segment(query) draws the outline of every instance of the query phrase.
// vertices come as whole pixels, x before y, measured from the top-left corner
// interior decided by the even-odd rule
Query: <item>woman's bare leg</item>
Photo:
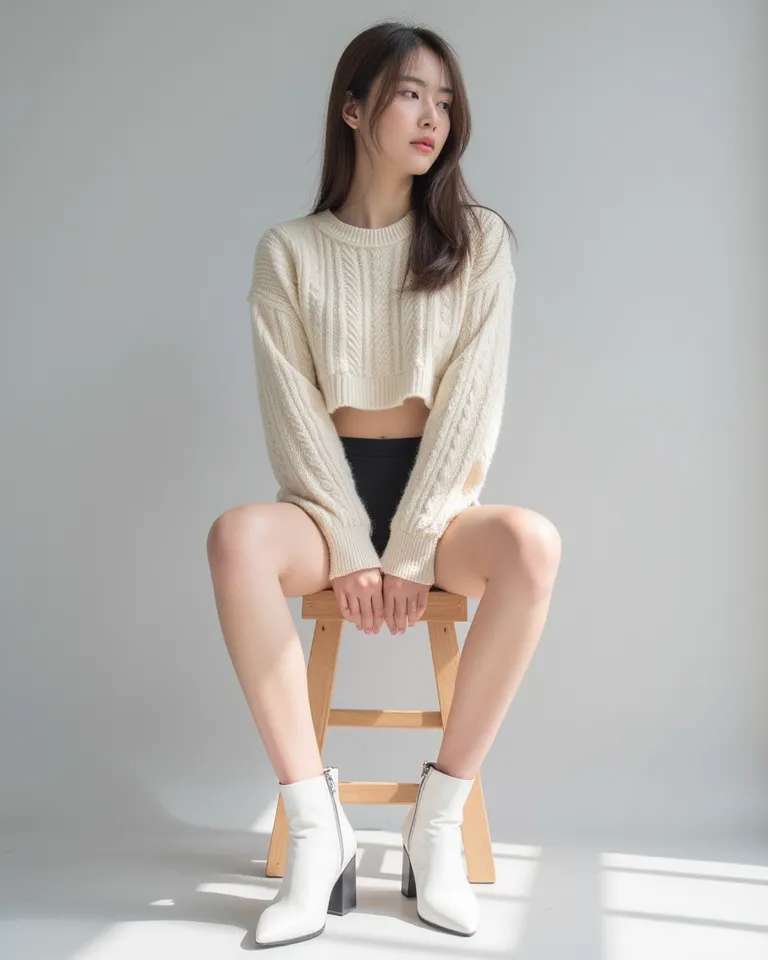
[[[231,509],[216,520],[208,535],[207,550],[218,617],[230,657],[270,761],[280,782],[286,784],[321,775],[323,770],[309,705],[306,666],[301,643],[285,596],[316,592],[328,586],[324,541],[314,522],[295,505],[281,504],[257,504]],[[284,593],[284,571],[289,565],[293,587]],[[290,549],[290,556],[279,553]]]
[[[493,525],[493,518],[499,509],[489,505],[485,510],[490,520],[487,530],[481,526],[483,514],[475,514],[471,518],[486,558],[482,565],[487,572],[487,584],[465,639],[459,663],[454,694],[437,761],[439,770],[457,778],[470,779],[476,775],[498,731],[531,660],[545,625],[561,556],[561,543],[558,531],[547,519],[531,511],[516,510],[500,513],[506,519]],[[450,549],[456,548],[456,555],[447,556],[443,563],[458,577],[466,556],[457,553],[463,545],[457,537]]]

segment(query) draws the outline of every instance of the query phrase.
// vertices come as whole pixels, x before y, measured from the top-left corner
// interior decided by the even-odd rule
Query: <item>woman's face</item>
[[[420,48],[403,74],[411,79],[399,79],[394,98],[380,118],[378,135],[384,160],[404,172],[417,175],[427,172],[442,150],[450,131],[452,95],[446,88],[450,88],[450,80],[440,59],[432,50]],[[426,150],[414,145],[413,141],[429,136],[434,142],[434,148]]]

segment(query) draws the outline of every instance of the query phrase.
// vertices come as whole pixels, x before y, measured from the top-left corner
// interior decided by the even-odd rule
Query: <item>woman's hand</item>
[[[429,585],[412,581],[386,573],[382,575],[383,613],[383,618],[392,634],[404,633],[407,626],[413,626],[425,612],[430,588]]]
[[[381,576],[380,568],[376,567],[355,571],[346,575],[332,579],[330,582],[344,619],[356,624],[358,630],[364,629],[366,633],[378,633],[383,619],[383,606]]]

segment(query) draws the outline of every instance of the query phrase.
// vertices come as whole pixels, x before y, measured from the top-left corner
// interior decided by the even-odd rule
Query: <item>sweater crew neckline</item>
[[[402,241],[410,235],[412,229],[414,216],[413,211],[409,210],[401,219],[387,226],[378,228],[368,228],[351,225],[341,220],[332,213],[329,208],[310,216],[325,234],[344,242],[363,247],[380,246]]]

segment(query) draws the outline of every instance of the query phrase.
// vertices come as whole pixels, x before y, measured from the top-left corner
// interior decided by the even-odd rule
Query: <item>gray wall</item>
[[[464,169],[477,199],[502,211],[518,236],[515,331],[505,427],[483,500],[531,506],[556,522],[565,543],[557,590],[540,647],[482,771],[494,840],[532,844],[554,836],[757,835],[768,776],[766,430],[766,5],[755,0],[669,3],[517,3],[388,5],[353,3],[287,5],[69,2],[4,5],[2,39],[2,523],[1,824],[8,829],[89,828],[127,821],[146,829],[267,829],[277,787],[220,637],[204,544],[211,521],[230,506],[275,497],[258,412],[246,298],[254,243],[267,225],[307,212],[319,179],[322,123],[333,67],[349,38],[376,19],[405,14],[443,31],[462,57],[475,128]],[[424,625],[396,638],[345,631],[334,705],[432,708],[437,703]],[[438,732],[330,731],[325,756],[348,779],[417,779],[421,760],[435,756]],[[405,809],[355,807],[354,825],[397,827]],[[312,623],[299,627],[308,651]]]

